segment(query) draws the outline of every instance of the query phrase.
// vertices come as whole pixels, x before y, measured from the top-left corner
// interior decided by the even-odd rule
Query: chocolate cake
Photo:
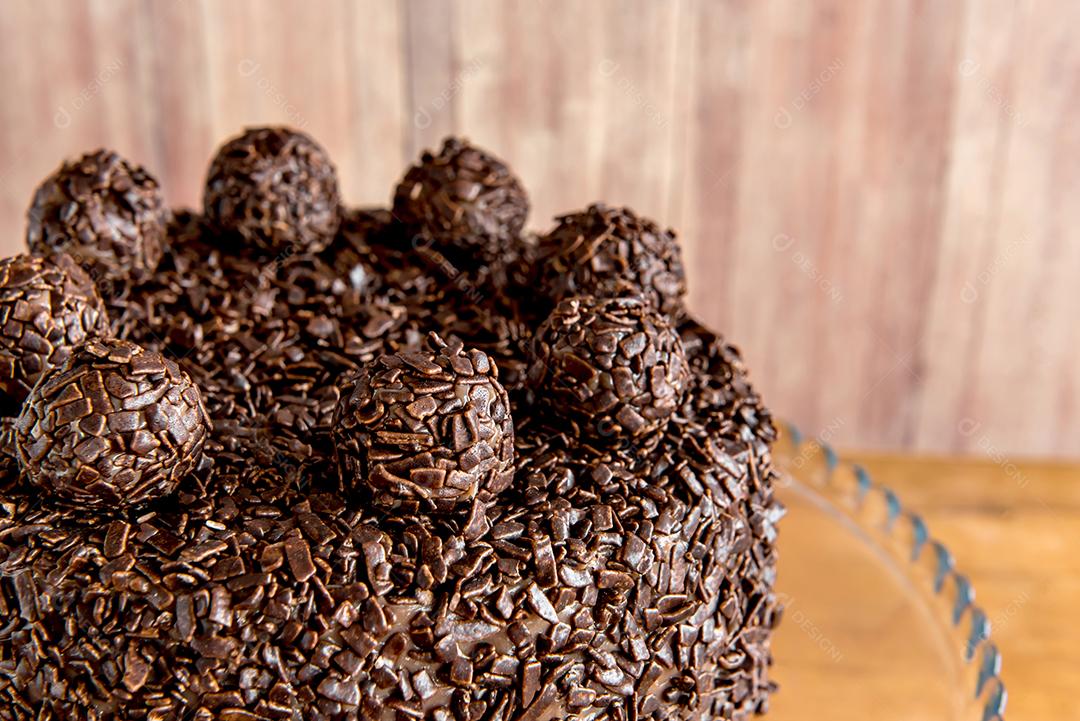
[[[61,168],[39,193],[30,214],[29,256],[8,261],[0,278],[2,385],[12,395],[0,431],[0,719],[233,721],[383,719],[454,721],[578,719],[745,719],[767,707],[777,520],[769,447],[775,431],[736,350],[693,318],[683,304],[685,280],[674,235],[629,210],[595,206],[563,218],[540,239],[523,231],[528,203],[521,183],[501,161],[459,139],[423,156],[394,192],[393,209],[359,210],[341,206],[333,165],[313,139],[285,128],[261,128],[229,142],[210,165],[204,213],[170,212],[158,236],[156,184],[143,170],[105,151]]]

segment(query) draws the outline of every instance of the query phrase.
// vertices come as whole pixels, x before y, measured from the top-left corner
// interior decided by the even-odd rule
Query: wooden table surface
[[[1054,721],[1080,718],[1080,553],[1080,465],[1070,464],[1002,461],[847,453],[846,458],[862,464],[876,481],[895,490],[908,508],[920,511],[934,535],[953,551],[958,568],[973,581],[979,603],[992,620],[992,637],[997,641],[1003,657],[1003,677],[1010,696],[1006,716],[1009,721]]]

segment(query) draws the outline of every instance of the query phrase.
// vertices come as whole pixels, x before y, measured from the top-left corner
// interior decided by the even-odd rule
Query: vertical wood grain
[[[498,1],[458,2],[455,26],[461,68],[454,94],[460,110],[460,132],[505,158],[516,169],[529,190],[531,203],[530,226],[542,230],[550,227],[554,215],[578,208],[598,198],[602,132],[598,119],[598,88],[601,81],[603,7],[591,3],[583,9],[575,3],[552,0],[517,5]]]
[[[749,8],[742,2],[725,2],[714,5],[695,1],[687,8],[684,22],[681,73],[687,104],[685,131],[679,143],[682,183],[668,196],[678,219],[684,252],[692,275],[690,301],[706,321],[729,328],[732,322],[732,282],[735,272],[732,266],[734,245],[739,230],[735,211],[739,196],[745,99],[742,89],[747,77],[750,23]]]
[[[1038,12],[1046,7],[1037,3],[1020,3],[1016,22],[1022,33],[1014,54],[1014,77],[1003,96],[1009,105],[999,104],[1003,112],[1013,113],[1009,142],[1001,172],[998,225],[991,256],[983,260],[986,275],[983,338],[971,383],[977,390],[970,399],[971,416],[981,427],[968,441],[1000,449],[1014,445],[1037,452],[1080,449],[1080,379],[1077,281],[1080,276],[1080,249],[1075,228],[1080,227],[1080,207],[1076,201],[1080,187],[1080,130],[1074,118],[1080,105],[1080,48],[1074,33],[1080,25],[1080,9],[1074,4],[1059,6],[1051,22]]]
[[[533,229],[548,229],[553,216],[597,200],[626,204],[681,232],[694,311],[742,346],[756,382],[778,412],[844,446],[982,453],[1002,460],[1029,453],[1080,456],[1080,328],[1076,318],[1080,261],[1078,187],[1080,183],[1080,12],[1075,5],[1036,0],[870,2],[773,0],[581,1],[561,0],[232,1],[192,0],[11,0],[0,5],[0,125],[0,242],[7,254],[21,250],[25,210],[35,185],[63,159],[104,144],[147,166],[161,181],[171,204],[199,206],[204,169],[217,144],[249,124],[286,123],[301,127],[327,147],[338,167],[345,197],[353,204],[385,204],[405,165],[450,133],[462,134],[507,159],[531,189]]]
[[[598,70],[601,77],[594,100],[599,106],[593,120],[602,128],[599,179],[599,199],[618,205],[628,205],[664,224],[670,223],[667,194],[662,191],[671,185],[672,157],[672,135],[676,124],[673,101],[679,79],[675,77],[678,19],[684,7],[681,3],[656,3],[649,0],[636,0],[606,5],[603,21],[603,56]]]
[[[346,88],[331,88],[329,92],[344,93],[348,96],[348,125],[340,139],[340,154],[335,156],[343,176],[343,193],[354,203],[383,205],[389,202],[392,187],[411,158],[411,119],[407,112],[404,9],[402,2],[353,3],[344,0],[346,11],[344,64],[347,73]]]
[[[952,158],[945,189],[945,211],[923,344],[928,352],[953,359],[951,363],[928,363],[918,400],[920,423],[915,444],[930,447],[943,438],[951,438],[952,450],[970,450],[975,410],[972,405],[975,384],[967,381],[976,373],[987,321],[987,291],[981,275],[993,258],[1001,211],[999,200],[1004,180],[1005,163],[1016,119],[1007,109],[1013,101],[1015,56],[1022,38],[1022,19],[1013,0],[1002,0],[967,6],[959,59],[954,69],[955,100],[950,142]]]
[[[870,269],[856,269],[871,281],[866,291],[872,308],[863,337],[869,337],[867,361],[859,386],[871,389],[856,420],[857,426],[877,425],[885,443],[896,446],[911,445],[918,420],[916,405],[928,356],[937,359],[937,350],[922,345],[923,327],[927,318],[928,293],[936,271],[934,263],[942,224],[942,195],[950,160],[948,139],[951,126],[963,6],[955,3],[905,3],[875,3],[871,31],[876,51],[870,58],[865,112],[881,124],[867,129],[860,192],[869,195],[873,212],[860,217],[856,240],[874,253]],[[906,32],[889,32],[901,26]]]
[[[206,17],[195,2],[138,3],[147,42],[140,43],[141,51],[139,57],[141,87],[138,96],[130,99],[131,104],[145,108],[146,133],[154,151],[152,164],[165,192],[174,204],[198,208],[201,204],[201,191],[196,181],[205,174],[206,156],[216,143],[214,115],[206,99],[210,78],[207,51]]]

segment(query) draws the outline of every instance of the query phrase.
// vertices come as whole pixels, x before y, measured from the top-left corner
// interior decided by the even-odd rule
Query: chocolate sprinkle
[[[107,150],[99,150],[64,164],[38,187],[28,213],[27,244],[33,255],[48,255],[55,252],[67,252],[81,265],[86,265],[96,282],[110,281],[124,285],[131,281],[145,280],[153,274],[162,257],[168,213],[157,181],[142,168]]]
[[[683,314],[675,328],[688,371],[679,401],[644,443],[600,443],[555,412],[525,384],[534,325],[528,307],[535,266],[519,245],[504,248],[511,271],[419,258],[404,227],[383,210],[352,210],[322,252],[301,246],[271,262],[231,251],[219,225],[187,212],[175,213],[164,258],[154,277],[107,302],[114,333],[172,361],[181,359],[211,418],[199,466],[179,478],[174,492],[134,506],[90,510],[52,502],[27,477],[0,466],[0,718],[286,720],[431,719],[435,721],[680,718],[743,719],[768,705],[769,634],[777,619],[774,583],[776,524],[782,512],[772,495],[771,422],[734,348]],[[469,398],[452,391],[460,385],[506,404],[502,440],[511,450],[505,480],[441,509],[417,495],[396,496],[338,472],[339,452],[367,454],[341,422],[353,377],[394,374],[400,382],[379,384],[381,409],[401,421],[383,432],[417,434],[415,447],[383,435],[389,457],[432,454],[422,468],[485,468],[486,452],[468,453],[484,424],[455,424]],[[626,332],[611,353],[636,359],[658,340]],[[118,399],[142,379],[127,365],[109,387]],[[134,427],[127,416],[115,420],[118,430]],[[431,331],[447,341],[425,346]]]

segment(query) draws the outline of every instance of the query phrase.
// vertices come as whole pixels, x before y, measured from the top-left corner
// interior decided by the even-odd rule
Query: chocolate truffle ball
[[[541,290],[554,302],[579,293],[599,296],[640,295],[664,314],[675,316],[681,309],[686,283],[680,250],[674,235],[670,230],[662,230],[652,221],[639,217],[630,210],[595,204],[581,212],[561,216],[556,227],[539,241],[539,264]]]
[[[88,268],[96,281],[107,280],[122,283],[145,280],[152,275],[162,258],[168,214],[158,182],[141,167],[127,161],[112,151],[100,150],[65,163],[38,187],[28,214],[27,243],[32,254],[45,255],[55,252],[66,252]]]
[[[15,429],[16,417],[0,417],[0,478],[14,479],[18,477],[18,459],[15,438]]]
[[[61,253],[45,258],[23,255],[0,260],[0,393],[17,406],[23,402],[44,371],[61,364],[70,356],[72,349],[86,341],[88,337],[109,335],[109,323],[106,310],[91,278],[66,254]]]
[[[46,372],[25,403],[16,425],[16,445],[21,468],[30,482],[62,504],[90,508],[124,508],[166,495],[199,463],[210,424],[198,386],[175,362],[130,342],[117,339],[94,339],[77,349],[63,365]]]
[[[384,356],[346,378],[332,424],[343,483],[354,488],[370,487],[378,504],[394,505],[405,499],[419,502],[428,509],[446,511],[480,496],[489,498],[507,488],[512,479],[514,429],[507,393],[498,381],[498,370],[490,358],[480,350],[465,350],[459,340],[447,344],[433,334],[427,349]]]
[[[268,253],[316,252],[326,247],[332,240],[340,222],[340,198],[336,171],[324,149],[305,133],[284,127],[251,128],[222,146],[210,165],[204,193],[205,216],[222,230],[236,234],[246,243]]]
[[[419,164],[410,168],[396,189],[393,204],[393,214],[415,234],[445,250],[452,249],[473,253],[478,261],[489,261],[499,256],[500,249],[522,231],[529,209],[528,198],[520,182],[503,162],[462,140],[451,138],[446,140],[439,154],[424,153]]]
[[[643,440],[654,436],[681,403],[689,383],[689,366],[680,338],[667,319],[639,297],[597,298],[588,295],[563,300],[539,328],[533,339],[528,376],[542,403],[549,405],[555,412],[576,422],[584,436],[595,441]]]

